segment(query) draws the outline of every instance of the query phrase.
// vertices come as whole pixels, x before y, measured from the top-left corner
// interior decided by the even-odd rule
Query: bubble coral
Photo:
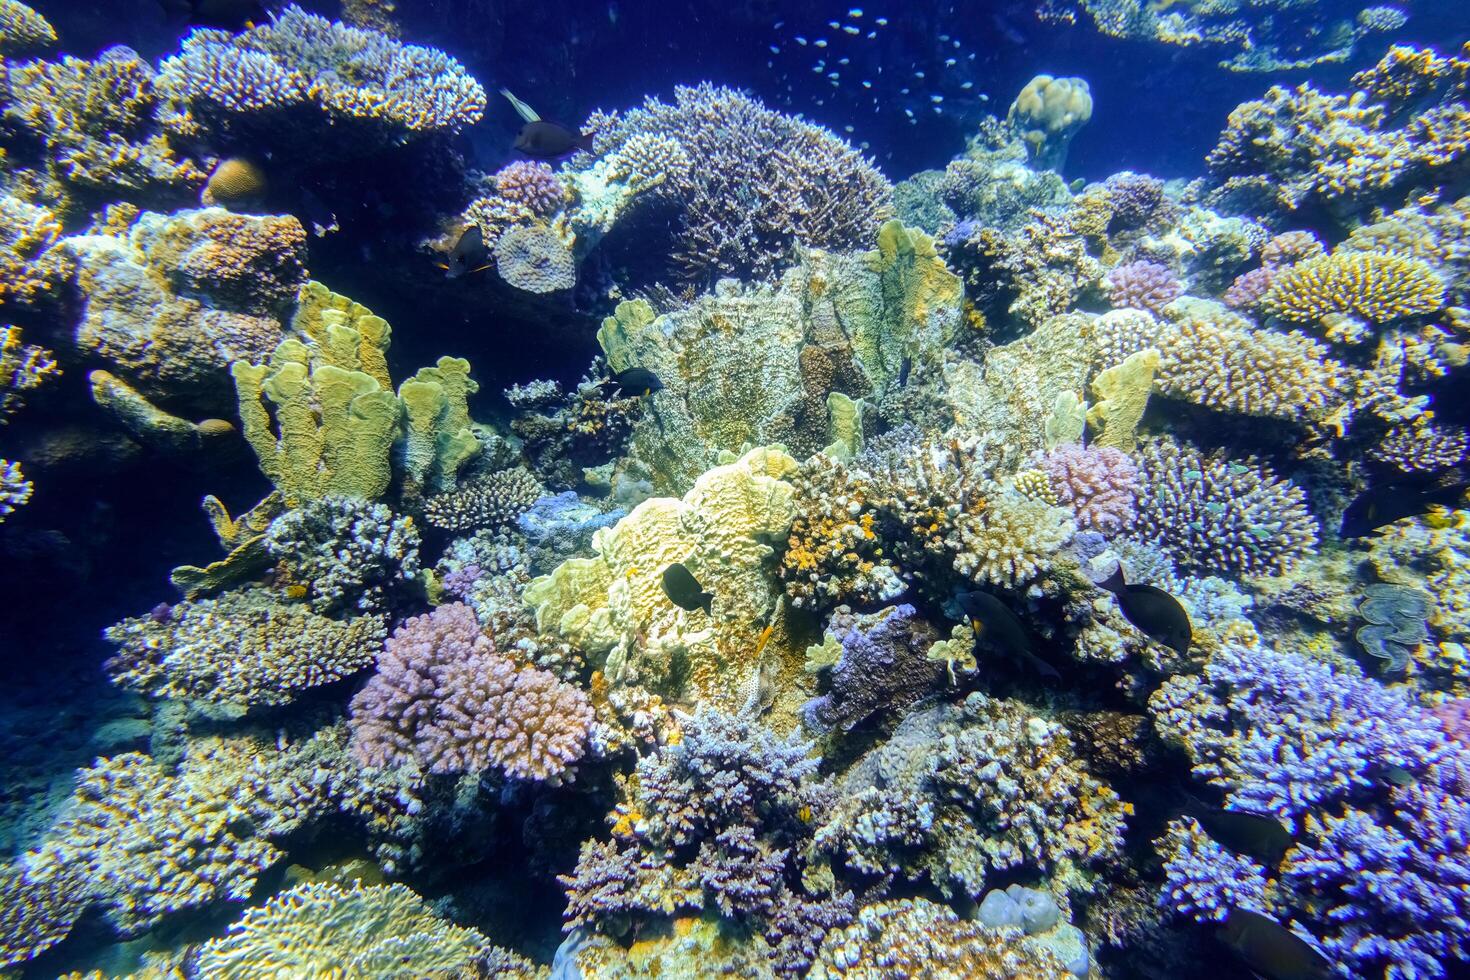
[[[593,714],[585,693],[534,667],[521,669],[496,650],[469,606],[455,602],[404,622],[396,630],[377,659],[377,672],[352,700],[353,751],[367,766],[386,767],[417,761],[433,772],[479,772],[495,766],[513,777],[531,780],[559,780],[585,752]]]
[[[174,604],[166,620],[147,615],[125,619],[104,631],[119,650],[104,666],[117,684],[158,697],[186,698],[251,706],[287,704],[307,689],[339,680],[368,667],[386,631],[383,618],[371,614],[340,622],[283,601],[266,589],[250,589]]]
[[[1183,293],[1183,285],[1168,267],[1150,261],[1136,261],[1119,265],[1109,272],[1104,281],[1109,301],[1115,309],[1140,309],[1158,313]]]
[[[1138,469],[1126,453],[1110,447],[1085,447],[1075,443],[1057,446],[1040,458],[1035,465],[1047,475],[1060,503],[1072,511],[1079,528],[1114,535],[1129,528],[1135,519],[1134,497],[1138,474]]]
[[[1143,447],[1139,454],[1138,535],[1161,544],[1181,567],[1250,575],[1284,572],[1315,551],[1319,526],[1307,509],[1305,492],[1263,466],[1232,461],[1218,455],[1208,457],[1189,447],[1160,439]]]
[[[1376,324],[1436,311],[1443,305],[1445,286],[1426,262],[1389,253],[1338,251],[1330,255],[1306,260],[1278,271],[1264,299],[1264,306],[1272,315],[1297,323],[1318,323],[1335,314],[1354,314]]]
[[[529,292],[543,294],[569,289],[576,285],[577,263],[571,249],[553,229],[539,225],[515,225],[501,233],[494,248],[496,269],[501,278],[514,287]]]

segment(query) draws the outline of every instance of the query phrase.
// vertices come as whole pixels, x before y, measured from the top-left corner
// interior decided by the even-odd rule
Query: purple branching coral
[[[537,217],[546,217],[556,213],[566,201],[566,189],[548,164],[528,161],[514,161],[503,168],[494,175],[495,189],[500,198],[522,205]]]
[[[608,124],[597,128],[596,149],[599,156],[627,154],[653,138],[680,148],[679,158],[698,163],[644,176],[665,178],[659,195],[678,204],[682,226],[673,247],[673,260],[688,281],[699,282],[722,276],[766,277],[786,260],[793,244],[845,251],[870,246],[880,224],[893,215],[891,185],[881,173],[848,144],[823,129],[773,110],[735,90],[706,84],[676,88],[673,105],[648,98],[642,107],[616,117],[600,115]]]
[[[1237,277],[1221,296],[1222,302],[1231,309],[1255,310],[1260,307],[1274,277],[1274,270],[1264,266],[1245,273]]]
[[[1149,703],[1159,732],[1189,750],[1197,774],[1226,789],[1228,807],[1279,816],[1297,830],[1298,842],[1273,869],[1218,848],[1196,828],[1175,824],[1169,839],[1165,904],[1199,919],[1219,919],[1219,905],[1249,903],[1282,919],[1319,947],[1345,976],[1443,977],[1448,960],[1470,956],[1470,749],[1446,736],[1437,718],[1411,700],[1406,692],[1287,653],[1229,643],[1213,654],[1202,676],[1178,677],[1166,682]],[[1275,887],[1256,887],[1266,877],[1275,878]]]
[[[1105,278],[1104,285],[1110,303],[1116,309],[1139,309],[1159,313],[1171,302],[1183,294],[1183,286],[1169,267],[1147,261],[1136,261],[1118,265]]]
[[[805,704],[802,715],[807,727],[817,731],[848,731],[881,710],[900,712],[936,689],[946,674],[943,663],[927,659],[927,650],[940,638],[935,628],[918,616],[913,605],[899,604],[869,615],[853,614],[845,607],[837,608],[827,630],[842,650],[830,670],[828,691]]]
[[[434,773],[478,772],[495,766],[516,778],[554,781],[584,754],[594,713],[585,694],[541,669],[518,669],[512,661],[497,652],[470,607],[456,602],[404,622],[391,636],[378,660],[378,672],[352,700],[352,748],[360,760],[373,767],[394,766],[417,761]]]
[[[1079,444],[1064,444],[1052,449],[1039,459],[1037,465],[1047,476],[1059,502],[1073,512],[1079,528],[1114,535],[1131,527],[1135,519],[1135,494],[1139,471],[1128,455],[1112,447],[1084,447]]]

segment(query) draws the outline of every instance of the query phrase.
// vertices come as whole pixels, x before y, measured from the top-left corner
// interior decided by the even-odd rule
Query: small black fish
[[[269,19],[269,13],[264,4],[256,0],[160,0],[160,5],[169,15],[182,18],[190,27],[205,27],[238,32],[265,22]]]
[[[472,224],[463,232],[441,267],[445,270],[447,278],[452,279],[488,268],[488,253],[483,240],[483,235],[479,226]]]
[[[620,393],[637,397],[644,396],[660,391],[663,387],[657,375],[645,368],[636,366],[610,375],[602,384],[616,387]]]
[[[912,359],[906,355],[901,362],[897,380],[897,384],[900,388],[905,387],[912,367]]]
[[[1123,613],[1130,623],[1151,638],[1183,655],[1187,654],[1192,640],[1192,631],[1188,614],[1176,599],[1163,590],[1151,585],[1126,583],[1120,564],[1106,580],[1098,584],[1102,588],[1114,594]]]
[[[548,158],[560,157],[579,149],[593,153],[593,135],[578,133],[554,123],[543,120],[534,120],[524,124],[514,143],[515,149],[530,156]]]
[[[1215,840],[1237,853],[1253,857],[1273,867],[1279,865],[1286,852],[1295,842],[1293,835],[1277,818],[1250,812],[1212,807],[1193,797],[1189,797],[1184,811],[1199,822]]]
[[[1269,980],[1325,980],[1331,969],[1331,963],[1309,943],[1272,918],[1246,909],[1232,908],[1219,935],[1222,942],[1233,950],[1247,965]]]
[[[701,585],[683,563],[673,563],[666,568],[662,575],[662,584],[667,597],[678,607],[687,611],[701,609],[708,615],[712,614],[713,594],[703,590]]]
[[[956,595],[956,601],[970,621],[977,638],[984,638],[1001,653],[1026,664],[1045,677],[1059,679],[1061,675],[1054,667],[1035,654],[1030,633],[1016,615],[995,596],[979,591],[969,591]]]
[[[1353,500],[1344,511],[1340,531],[1342,538],[1363,537],[1375,530],[1403,518],[1420,515],[1435,505],[1451,508],[1464,507],[1464,495],[1470,491],[1470,483],[1463,482],[1424,490],[1418,490],[1389,486],[1381,486],[1368,489]]]

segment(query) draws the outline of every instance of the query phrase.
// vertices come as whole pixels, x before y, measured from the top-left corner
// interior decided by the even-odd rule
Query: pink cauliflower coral
[[[566,189],[548,164],[528,161],[515,161],[498,171],[494,177],[497,195],[506,201],[521,205],[539,217],[547,217],[560,210],[565,201]]]
[[[1233,309],[1254,309],[1259,307],[1275,276],[1272,268],[1264,266],[1239,275],[1220,297],[1225,305]]]
[[[1135,518],[1135,493],[1138,471],[1132,460],[1120,450],[1107,447],[1086,448],[1079,444],[1065,444],[1055,448],[1040,458],[1037,465],[1048,477],[1061,503],[1073,511],[1079,527],[1113,535],[1130,528]]]
[[[1116,309],[1139,309],[1157,313],[1183,293],[1183,286],[1175,275],[1167,266],[1147,261],[1136,261],[1119,265],[1112,270],[1105,279],[1105,287],[1110,303]]]
[[[514,777],[542,780],[555,779],[583,755],[594,715],[585,693],[544,671],[519,667],[495,650],[469,606],[455,602],[406,621],[392,634],[378,660],[378,672],[351,701],[351,721],[353,753],[367,765],[382,767],[418,761],[434,773],[475,772],[495,766]]]

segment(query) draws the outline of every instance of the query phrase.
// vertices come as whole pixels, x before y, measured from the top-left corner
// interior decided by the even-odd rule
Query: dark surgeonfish
[[[1370,488],[1351,501],[1343,513],[1340,534],[1343,538],[1363,537],[1375,530],[1398,520],[1423,514],[1435,505],[1451,508],[1463,508],[1465,494],[1470,491],[1470,483],[1462,482],[1425,490],[1386,486]]]
[[[704,590],[693,574],[681,563],[673,563],[666,568],[662,575],[662,584],[667,597],[677,606],[686,611],[701,609],[709,616],[712,611],[713,594]]]
[[[1286,852],[1295,842],[1293,835],[1277,818],[1250,812],[1212,807],[1191,796],[1186,802],[1185,813],[1197,820],[1214,839],[1236,853],[1252,857],[1272,867],[1279,865]]]
[[[530,156],[545,158],[557,158],[577,150],[594,151],[593,134],[582,134],[545,120],[526,121],[514,143],[515,149]]]
[[[1222,942],[1229,947],[1253,970],[1268,980],[1325,980],[1331,972],[1331,963],[1309,943],[1275,920],[1263,914],[1236,907],[1230,910],[1227,920],[1219,935]]]
[[[657,375],[645,368],[635,366],[609,376],[601,385],[616,387],[623,395],[645,396],[661,390],[663,387]]]
[[[1016,615],[995,596],[979,591],[960,592],[956,597],[956,601],[970,622],[977,638],[984,638],[1002,653],[1024,663],[1045,677],[1056,679],[1061,676],[1054,667],[1035,654],[1030,633]]]
[[[488,251],[485,246],[482,232],[478,225],[472,224],[463,232],[444,262],[439,265],[445,270],[447,278],[452,279],[488,268]]]
[[[1097,585],[1114,594],[1123,613],[1130,623],[1151,638],[1183,655],[1187,654],[1192,640],[1192,630],[1188,615],[1179,601],[1163,590],[1151,585],[1126,583],[1120,564],[1108,578]]]

